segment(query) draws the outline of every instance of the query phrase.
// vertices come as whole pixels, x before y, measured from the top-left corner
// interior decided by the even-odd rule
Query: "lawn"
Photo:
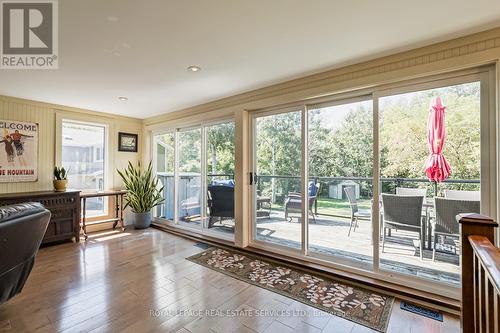
[[[335,199],[320,197],[317,201],[317,213],[320,214],[349,217],[351,214],[351,210],[349,202],[346,200]],[[358,206],[360,210],[369,211],[371,207],[371,199],[358,199]],[[272,205],[273,210],[282,211],[284,208],[282,203],[276,203]],[[314,206],[313,209],[314,212]]]

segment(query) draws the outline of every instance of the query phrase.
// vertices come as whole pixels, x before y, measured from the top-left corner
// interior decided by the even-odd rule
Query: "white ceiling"
[[[380,0],[323,1],[315,0],[155,0],[59,0],[59,15],[59,69],[23,71],[15,70],[0,70],[0,94],[143,118],[184,108],[301,76],[480,31],[500,25],[500,0],[422,0],[418,1]],[[202,72],[193,73],[186,70],[189,65],[202,66]],[[128,96],[128,102],[118,101],[117,96]]]

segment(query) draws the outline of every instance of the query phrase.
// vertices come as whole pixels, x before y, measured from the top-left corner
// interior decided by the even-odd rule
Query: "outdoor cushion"
[[[211,183],[214,185],[221,185],[230,187],[234,187],[234,183],[235,184],[233,179],[229,179],[231,180],[215,180]]]
[[[308,189],[309,197],[315,197],[317,195],[318,187],[313,181],[310,181],[308,185]]]

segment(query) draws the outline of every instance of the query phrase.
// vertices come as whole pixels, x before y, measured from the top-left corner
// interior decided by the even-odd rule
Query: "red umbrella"
[[[441,182],[448,178],[451,173],[451,169],[442,152],[445,141],[446,134],[445,125],[445,106],[442,105],[441,98],[437,97],[431,106],[429,111],[427,129],[427,141],[429,152],[430,153],[425,164],[425,173],[430,181]]]

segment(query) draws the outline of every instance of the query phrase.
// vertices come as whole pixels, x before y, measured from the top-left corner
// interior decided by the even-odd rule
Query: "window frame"
[[[496,159],[499,154],[496,133],[497,129],[495,109],[495,81],[496,67],[490,64],[483,66],[437,74],[433,74],[375,85],[371,87],[343,93],[332,94],[306,100],[300,102],[290,103],[249,111],[250,122],[249,157],[249,171],[256,172],[254,149],[256,143],[255,128],[255,118],[259,116],[283,113],[293,109],[303,108],[306,113],[309,107],[325,104],[336,104],[351,100],[361,99],[365,96],[370,96],[373,102],[372,112],[373,116],[373,193],[380,193],[380,188],[379,98],[388,95],[429,89],[470,82],[481,81],[481,213],[497,218],[496,203],[497,198],[496,191],[498,184]],[[321,255],[308,255],[307,250],[308,241],[307,232],[307,219],[302,206],[302,230],[302,247],[301,251],[279,245],[260,241],[255,238],[255,209],[253,192],[250,185],[250,202],[249,223],[246,227],[250,233],[249,246],[253,248],[268,251],[273,251],[282,255],[295,257],[299,259],[350,272],[373,278],[381,278],[396,284],[407,285],[410,281],[414,288],[457,299],[460,295],[458,287],[444,284],[436,283],[411,276],[381,270],[379,266],[380,260],[380,250],[378,234],[380,229],[380,213],[378,204],[372,203],[373,259],[373,271],[363,270],[342,261],[333,262]],[[302,121],[302,143],[308,144],[304,140],[307,136],[307,123]],[[302,202],[307,202],[307,189],[303,189]],[[307,166],[308,154],[304,153],[303,168]],[[303,184],[307,179],[307,173],[302,175]]]
[[[156,175],[157,167],[156,142],[157,144],[156,136],[170,133],[174,133],[174,219],[172,220],[157,217],[153,217],[153,222],[158,223],[189,232],[193,232],[231,242],[234,242],[235,237],[235,233],[228,235],[214,231],[204,227],[202,222],[206,217],[206,202],[207,196],[206,192],[207,188],[206,182],[207,176],[206,147],[207,149],[207,128],[213,126],[230,122],[234,123],[236,129],[236,121],[233,116],[214,119],[204,120],[197,122],[181,122],[174,126],[170,126],[160,127],[150,131],[151,138],[150,153],[152,157],[154,167],[153,170]],[[195,227],[189,227],[179,223],[178,201],[179,163],[179,133],[196,129],[201,129],[201,161],[200,165],[201,169],[201,204],[200,225]]]
[[[110,139],[109,135],[111,131],[111,124],[94,118],[90,121],[83,119],[87,119],[90,117],[70,115],[61,111],[61,113],[56,113],[56,140],[55,159],[56,165],[62,165],[63,133],[63,125],[65,122],[100,127],[104,128],[104,148],[103,157],[104,161],[103,174],[103,190],[107,190],[112,182],[112,173],[111,171],[113,167],[112,163],[110,147]],[[104,208],[103,213],[95,215],[89,216],[90,220],[109,216],[112,211],[110,204],[110,200],[106,197],[104,197]],[[92,153],[94,156],[94,151]]]

